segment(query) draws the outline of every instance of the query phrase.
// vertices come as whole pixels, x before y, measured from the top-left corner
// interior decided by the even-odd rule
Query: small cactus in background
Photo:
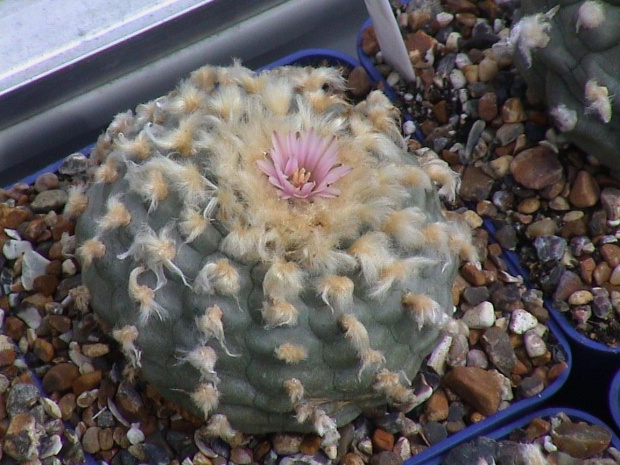
[[[604,0],[567,1],[547,0],[521,0],[521,19],[513,25],[510,39],[516,50],[514,61],[527,83],[530,91],[535,99],[546,102],[550,113],[557,127],[569,140],[614,170],[620,170],[620,108],[617,102],[620,89],[620,8],[615,2]]]
[[[388,404],[408,410],[417,404],[410,383],[452,313],[451,285],[461,258],[476,260],[469,231],[462,223],[445,219],[434,184],[441,184],[441,194],[453,195],[458,183],[454,173],[439,159],[428,159],[420,166],[406,151],[406,143],[399,134],[395,108],[377,91],[355,106],[345,99],[344,79],[336,69],[287,67],[256,73],[237,65],[227,68],[204,67],[196,71],[172,93],[119,115],[101,137],[90,158],[97,166],[90,189],[77,188],[70,194],[68,214],[79,215],[77,233],[83,280],[93,296],[90,303],[139,374],[167,398],[208,421],[214,431],[224,435],[232,427],[246,433],[282,431],[317,432],[333,453],[338,427],[368,408]]]

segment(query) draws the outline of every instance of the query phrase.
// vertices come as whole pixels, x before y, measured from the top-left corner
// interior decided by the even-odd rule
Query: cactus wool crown
[[[94,180],[89,189],[75,188],[70,197],[68,214],[79,215],[77,230],[83,279],[92,294],[91,304],[140,375],[164,396],[221,429],[225,425],[247,433],[282,431],[314,431],[333,447],[338,427],[368,408],[388,404],[405,409],[412,408],[417,400],[409,384],[453,311],[450,289],[460,258],[475,259],[468,229],[443,217],[434,183],[443,181],[443,193],[456,189],[453,173],[436,159],[420,165],[408,153],[399,132],[394,107],[377,91],[355,106],[345,98],[345,81],[337,69],[287,67],[256,73],[236,64],[230,67],[204,67],[194,72],[171,93],[116,117],[93,150]]]

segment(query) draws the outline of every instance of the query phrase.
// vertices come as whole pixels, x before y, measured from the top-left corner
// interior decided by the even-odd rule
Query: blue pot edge
[[[492,439],[497,440],[504,438],[509,435],[512,431],[526,425],[535,418],[548,417],[553,416],[559,413],[564,413],[574,420],[584,421],[590,424],[602,426],[610,432],[611,436],[610,446],[618,449],[620,446],[620,439],[611,427],[598,418],[586,412],[574,408],[550,407],[532,412],[521,418],[503,426],[496,430],[479,436],[485,436]],[[442,461],[445,457],[445,452],[440,456],[436,456],[422,462],[414,462],[419,465],[441,465]],[[403,465],[408,465],[415,463],[407,461]]]
[[[608,405],[612,418],[615,423],[617,430],[620,431],[620,368],[614,376],[611,383],[609,391],[608,401]]]
[[[580,346],[584,346],[587,350],[592,351],[605,356],[620,357],[620,346],[616,347],[610,347],[604,344],[594,341],[580,333],[574,328],[563,314],[554,308],[550,299],[545,299],[545,306],[549,311],[551,316],[561,329],[573,343]],[[507,264],[512,273],[517,274],[523,277],[529,287],[531,287],[529,280],[529,272],[522,267],[516,254],[509,250],[504,249],[503,254],[507,260]],[[490,220],[485,219],[485,227],[491,234],[495,234],[495,228]]]

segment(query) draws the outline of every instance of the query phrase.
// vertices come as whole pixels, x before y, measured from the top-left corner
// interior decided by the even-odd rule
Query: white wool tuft
[[[601,3],[595,0],[585,0],[578,10],[576,24],[576,32],[578,33],[581,27],[585,29],[590,29],[598,27],[605,21],[605,12]]]
[[[595,79],[591,79],[585,83],[585,97],[588,104],[586,108],[586,113],[595,113],[603,123],[609,123],[612,117],[612,106],[611,102],[612,98],[609,94],[607,87],[599,85]]]
[[[573,130],[576,126],[578,121],[578,116],[576,111],[569,108],[564,104],[561,104],[549,110],[557,128],[562,132],[569,132]]]
[[[265,322],[266,328],[273,328],[281,326],[296,326],[298,319],[298,311],[293,305],[286,301],[275,299],[270,299],[269,301],[265,302],[262,311],[262,316]]]

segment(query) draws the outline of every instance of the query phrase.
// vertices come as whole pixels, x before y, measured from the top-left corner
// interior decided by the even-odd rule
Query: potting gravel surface
[[[450,0],[430,12],[409,7],[395,11],[416,70],[417,82],[407,84],[383,61],[372,28],[362,33],[362,47],[402,101],[402,109],[414,117],[423,135],[424,150],[430,149],[463,176],[458,200],[450,208],[469,206],[482,218],[491,222],[496,231],[494,237],[505,250],[516,251],[521,265],[529,272],[532,284],[552,301],[553,308],[563,313],[574,328],[592,340],[613,348],[620,344],[620,181],[609,176],[609,171],[574,146],[568,144],[559,131],[555,130],[541,102],[531,102],[524,82],[513,67],[510,55],[502,52],[503,47],[493,47],[509,34],[510,19],[516,2],[502,2],[501,7],[491,1]],[[426,10],[432,9],[433,2],[410,2],[410,5],[426,5]],[[414,130],[410,122],[405,128],[406,133]]]
[[[35,463],[84,463],[83,452],[102,462],[117,464],[158,463],[208,464],[295,463],[396,464],[522,398],[537,396],[567,369],[566,357],[546,325],[549,314],[543,305],[542,292],[526,288],[521,277],[510,275],[499,246],[518,251],[532,272],[533,281],[555,290],[554,297],[571,316],[593,314],[582,322],[592,333],[617,324],[620,283],[620,247],[616,246],[613,199],[620,201],[620,185],[576,149],[565,146],[547,121],[543,108],[530,105],[524,87],[508,63],[488,63],[489,47],[508,25],[509,12],[502,12],[490,1],[451,0],[442,15],[411,20],[419,40],[408,42],[410,47],[436,47],[433,65],[418,69],[420,84],[416,87],[406,86],[384,66],[387,78],[401,93],[425,135],[426,149],[412,139],[410,147],[413,156],[442,158],[463,175],[459,198],[445,203],[452,215],[460,215],[472,226],[482,265],[481,270],[470,264],[463,266],[452,289],[458,323],[445,336],[413,383],[419,393],[426,392],[429,399],[409,413],[383,410],[368,413],[342,428],[337,458],[331,459],[323,452],[318,436],[283,433],[259,436],[208,437],[201,421],[171,405],[141,381],[130,377],[116,343],[104,334],[88,305],[89,294],[80,284],[80,266],[74,256],[73,221],[62,214],[69,186],[87,180],[92,167],[82,154],[69,155],[56,173],[41,174],[33,185],[19,183],[1,193],[0,216],[2,307],[4,316],[0,363],[0,433],[3,438],[3,464],[31,460]],[[368,78],[360,67],[348,77],[353,94],[363,95],[371,89]],[[495,221],[495,244],[482,225],[483,217]],[[365,46],[371,55],[379,51],[367,33]],[[461,31],[462,39],[449,54],[455,31]],[[32,375],[41,378],[43,398]]]

